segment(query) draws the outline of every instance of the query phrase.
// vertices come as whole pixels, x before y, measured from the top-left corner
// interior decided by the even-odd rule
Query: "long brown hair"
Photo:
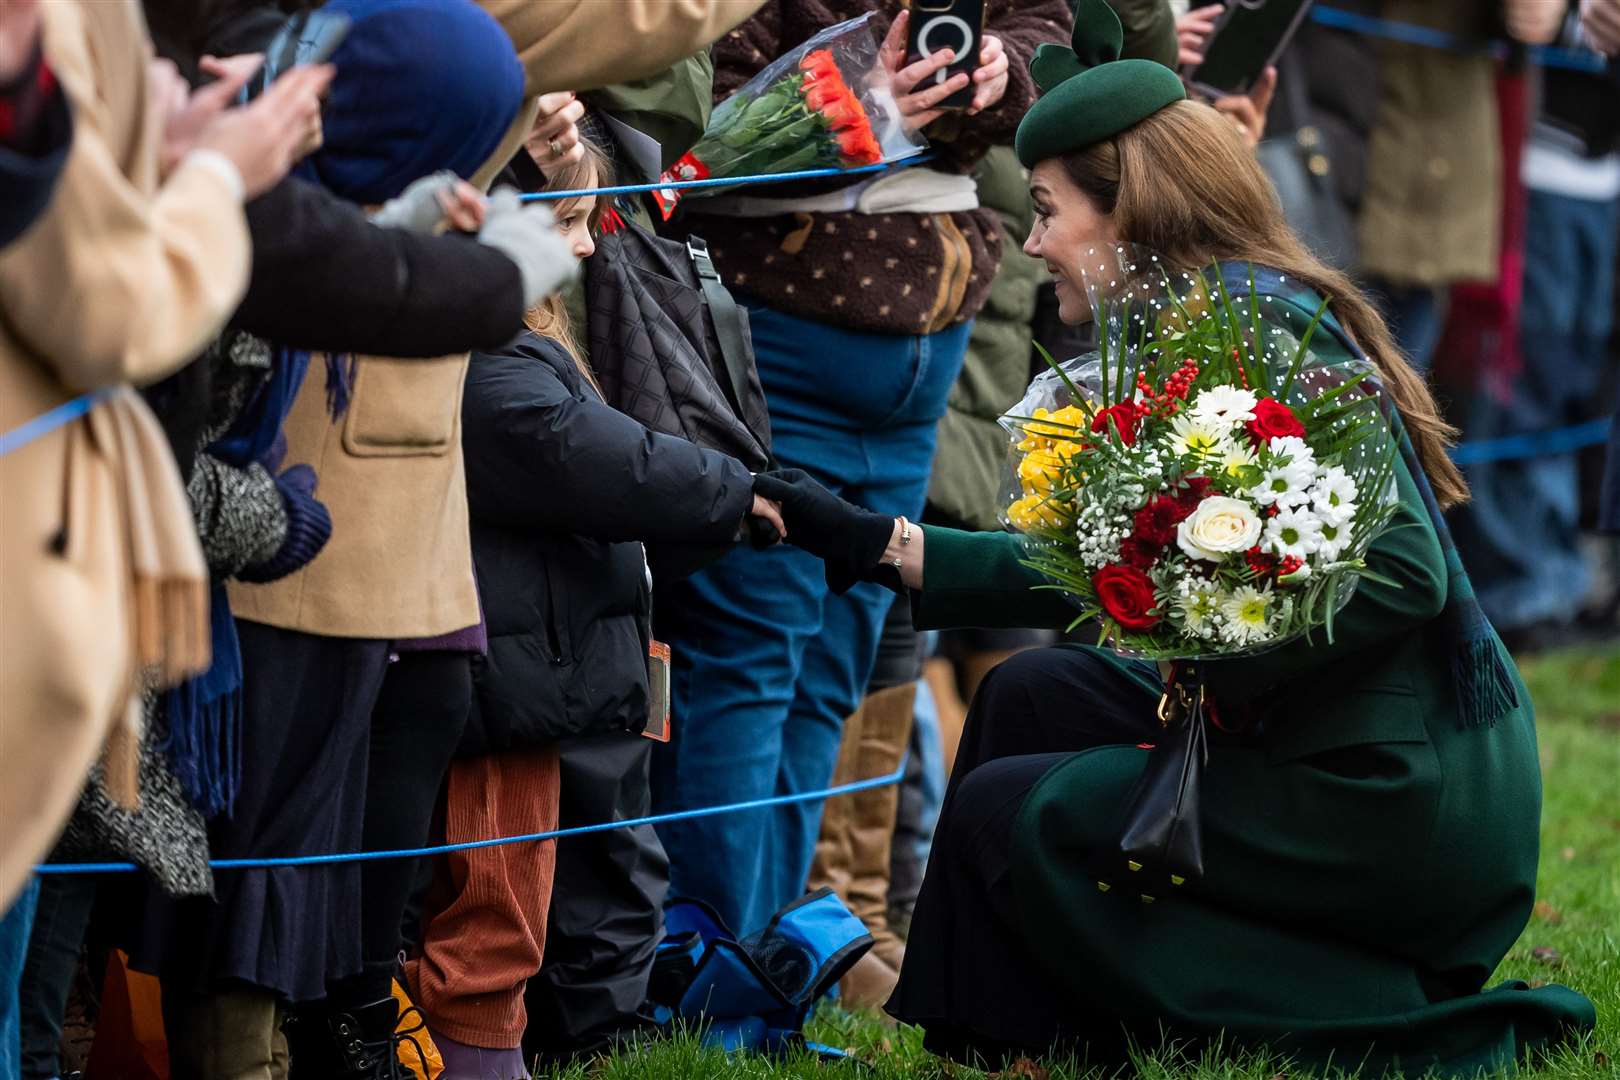
[[[570,356],[583,377],[600,393],[600,387],[575,336],[563,294],[555,293],[546,297],[525,313],[524,324],[534,333],[556,340]],[[584,154],[580,160],[566,165],[549,175],[544,190],[553,191],[578,190],[611,186],[613,182],[611,162],[605,153],[588,139],[581,139]],[[586,224],[593,236],[600,235],[602,223],[612,206],[612,197],[597,196]],[[580,199],[565,199],[549,203],[556,217],[561,221],[579,204]]]
[[[1163,109],[1117,135],[1060,159],[1068,176],[1102,213],[1110,214],[1119,240],[1145,246],[1180,266],[1203,266],[1215,260],[1240,260],[1274,268],[1328,298],[1337,321],[1377,365],[1386,388],[1400,412],[1440,505],[1445,508],[1468,500],[1467,483],[1446,452],[1458,433],[1443,417],[1426,384],[1401,353],[1381,316],[1349,277],[1312,256],[1285,221],[1274,188],[1231,123],[1207,105],[1184,100]]]

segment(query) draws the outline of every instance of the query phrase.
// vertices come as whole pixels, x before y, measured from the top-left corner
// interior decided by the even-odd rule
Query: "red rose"
[[[1121,541],[1120,558],[1124,564],[1145,571],[1155,565],[1163,552],[1164,545],[1136,535]]]
[[[1209,478],[1196,476],[1186,478],[1184,482],[1185,486],[1175,493],[1175,498],[1180,514],[1178,522],[1191,515],[1207,494],[1212,484]]]
[[[1141,631],[1150,629],[1160,621],[1160,616],[1152,611],[1155,605],[1154,589],[1151,581],[1141,569],[1129,566],[1114,564],[1102,568],[1093,575],[1092,582],[1100,604],[1107,615],[1126,630]]]
[[[1167,545],[1175,539],[1176,527],[1185,516],[1176,500],[1168,496],[1160,495],[1150,500],[1134,517],[1133,537],[1158,546]]]
[[[1254,419],[1246,423],[1246,430],[1257,445],[1266,445],[1273,438],[1294,436],[1303,438],[1307,432],[1291,410],[1281,402],[1269,397],[1260,399],[1254,409]]]
[[[1091,430],[1098,433],[1106,433],[1109,429],[1109,419],[1113,418],[1113,423],[1123,444],[1129,446],[1134,444],[1137,426],[1141,414],[1135,402],[1127,400],[1098,411],[1093,420]]]

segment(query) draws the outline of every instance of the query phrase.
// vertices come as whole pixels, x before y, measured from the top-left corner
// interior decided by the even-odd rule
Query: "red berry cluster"
[[[1179,402],[1184,401],[1199,373],[1199,366],[1196,360],[1189,357],[1167,378],[1162,391],[1155,391],[1144,373],[1138,373],[1136,381],[1137,389],[1148,404],[1143,411],[1162,417],[1172,416],[1179,408]]]
[[[1278,567],[1278,577],[1287,577],[1299,571],[1305,564],[1303,559],[1298,556],[1291,555],[1283,558]]]

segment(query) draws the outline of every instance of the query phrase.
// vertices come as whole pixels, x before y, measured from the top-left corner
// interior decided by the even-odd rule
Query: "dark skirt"
[[[1156,738],[1160,728],[1154,712],[1159,683],[1152,665],[1111,662],[1089,652],[1060,647],[1026,651],[998,666],[984,680],[970,709],[911,928],[899,984],[886,1009],[896,1018],[925,1028],[925,1045],[936,1054],[992,1069],[1011,1059],[1085,1042],[1093,1058],[1114,1057],[1124,1049],[1117,1025],[1082,1031],[1064,993],[1034,957],[1029,942],[1041,940],[1040,929],[1025,927],[1014,902],[1011,862],[1014,823],[1028,793],[1044,775],[1080,751],[1108,745],[1132,745]]]
[[[243,778],[232,817],[210,824],[210,847],[216,859],[296,856],[361,850],[369,730],[387,666],[387,642],[323,637],[242,621],[238,623],[244,671]],[[324,997],[327,981],[352,975],[361,969],[361,864],[352,863],[215,872],[216,899],[169,900],[153,892],[132,961],[137,968],[161,975],[166,983],[206,994],[224,982],[248,983],[296,1002]]]

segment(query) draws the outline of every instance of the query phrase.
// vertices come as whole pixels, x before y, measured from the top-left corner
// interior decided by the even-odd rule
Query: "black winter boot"
[[[302,1008],[289,1017],[284,1029],[288,1039],[292,1080],[398,1080],[408,1074],[399,1064],[395,1050],[395,1029],[399,1020],[398,1001],[390,997],[362,1006],[337,1009],[324,1005]]]

